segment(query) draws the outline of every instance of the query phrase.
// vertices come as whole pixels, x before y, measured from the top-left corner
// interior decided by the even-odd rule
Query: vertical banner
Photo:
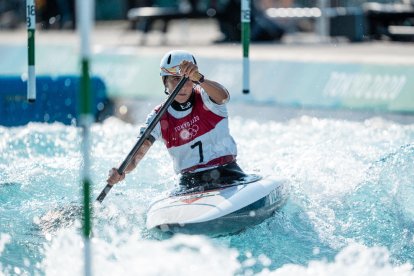
[[[28,52],[28,68],[27,91],[27,98],[28,102],[34,102],[36,98],[36,87],[35,64],[35,27],[36,23],[35,10],[35,0],[26,0],[26,16],[27,26],[28,40],[27,44]]]
[[[241,0],[241,25],[243,52],[243,93],[248,94],[250,90],[250,68],[249,55],[250,33],[250,29],[251,1],[249,0]]]
[[[79,99],[80,99],[80,106],[79,123],[82,129],[82,145],[83,167],[82,173],[83,201],[83,222],[84,254],[84,275],[92,275],[91,244],[91,234],[92,230],[91,215],[92,211],[91,198],[90,155],[90,127],[94,120],[92,112],[92,100],[90,78],[90,38],[93,21],[93,14],[94,0],[77,0],[76,4],[77,12],[78,29],[80,33],[81,49],[81,83]]]

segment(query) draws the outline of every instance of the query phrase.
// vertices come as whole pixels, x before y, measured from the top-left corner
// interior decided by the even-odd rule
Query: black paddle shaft
[[[128,155],[117,170],[118,174],[122,174],[131,162],[133,158],[144,142],[150,135],[150,134],[154,128],[173,101],[176,96],[184,85],[188,79],[188,77],[183,77],[177,85],[173,91],[168,97],[158,112],[139,139],[132,149]],[[102,202],[111,189],[113,185],[107,184],[99,195],[96,200],[102,203]]]

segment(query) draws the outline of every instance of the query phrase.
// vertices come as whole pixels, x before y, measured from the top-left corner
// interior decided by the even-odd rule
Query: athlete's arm
[[[203,82],[199,84],[206,92],[209,96],[215,103],[220,105],[223,104],[227,103],[229,99],[229,93],[225,87],[220,84],[216,82],[211,80],[205,79],[204,82]]]
[[[107,182],[108,184],[113,185],[121,181],[125,178],[126,173],[128,173],[134,170],[138,164],[142,159],[148,151],[151,146],[152,146],[152,142],[151,141],[147,139],[142,145],[133,157],[130,163],[126,168],[124,173],[120,174],[118,172],[116,168],[112,168],[109,173],[109,178],[108,176]]]
[[[204,79],[204,81],[199,84],[206,92],[212,100],[216,103],[220,105],[226,103],[229,99],[229,93],[225,87],[218,83],[212,80]],[[180,65],[181,74],[188,76],[190,80],[196,82],[200,82],[200,74],[197,65],[192,63],[188,61],[183,61]]]

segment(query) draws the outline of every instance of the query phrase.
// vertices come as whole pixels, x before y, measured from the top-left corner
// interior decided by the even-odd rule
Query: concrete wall
[[[331,108],[372,109],[380,111],[414,112],[414,64],[392,64],[348,62],[324,61],[303,61],[287,60],[274,58],[270,60],[260,59],[251,59],[251,95],[242,95],[242,77],[241,58],[231,57],[215,56],[211,54],[198,56],[198,61],[201,71],[209,78],[215,79],[225,85],[231,93],[233,101],[250,101],[263,103],[322,108]],[[129,97],[141,99],[163,99],[165,95],[159,75],[159,61],[163,52],[138,53],[140,51],[97,51],[94,55],[92,65],[93,74],[100,76],[105,82],[110,97]],[[43,75],[77,74],[79,70],[78,53],[72,47],[44,46],[38,48],[36,65],[38,74]],[[0,74],[22,75],[26,74],[25,47],[1,46],[0,55],[2,62],[0,66]]]

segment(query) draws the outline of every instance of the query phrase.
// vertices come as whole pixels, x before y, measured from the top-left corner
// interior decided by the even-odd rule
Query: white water
[[[102,206],[96,206],[92,242],[94,275],[334,275],[413,275],[414,229],[413,181],[414,177],[414,124],[401,124],[380,118],[373,118],[363,121],[353,121],[302,116],[288,121],[280,122],[273,121],[261,122],[233,117],[230,127],[239,149],[239,164],[246,170],[266,174],[273,173],[291,180],[292,193],[287,205],[270,219],[237,235],[213,239],[199,236],[176,236],[171,238],[145,230],[145,210],[152,198],[173,186],[176,179],[170,159],[161,143],[156,144],[134,173],[128,175],[127,180],[112,189]],[[83,270],[82,240],[78,223],[74,225],[59,224],[45,230],[40,218],[48,211],[80,202],[81,196],[79,170],[81,157],[79,132],[76,128],[57,124],[30,124],[26,127],[0,128],[0,215],[0,274],[11,275],[80,275]],[[105,123],[93,125],[92,162],[93,198],[97,196],[104,186],[108,170],[122,161],[134,144],[139,128],[110,118]]]

